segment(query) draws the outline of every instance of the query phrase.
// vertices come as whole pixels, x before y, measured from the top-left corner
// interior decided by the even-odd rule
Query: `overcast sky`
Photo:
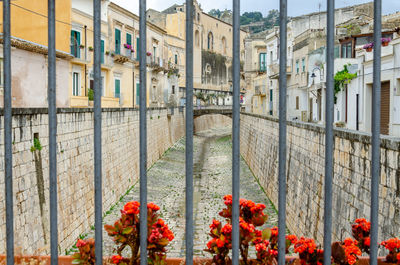
[[[326,0],[288,0],[288,10],[289,16],[296,16],[318,11],[319,9],[319,5],[321,5],[321,10],[326,10]],[[270,9],[279,9],[279,0],[241,0],[241,12],[252,11],[259,11],[266,15]],[[231,9],[232,0],[198,0],[204,11],[208,12],[209,10],[214,8],[219,9]],[[147,7],[161,11],[174,4],[182,4],[185,0],[147,0]],[[383,14],[393,13],[400,10],[400,0],[382,0],[383,4]],[[111,0],[138,15],[138,0]],[[336,7],[340,7],[369,2],[368,0],[335,0]]]

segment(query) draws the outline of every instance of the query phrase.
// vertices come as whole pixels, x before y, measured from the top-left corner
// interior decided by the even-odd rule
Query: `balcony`
[[[268,66],[268,76],[272,79],[279,79],[279,68],[280,66],[279,61],[273,63]],[[291,62],[290,63],[288,59],[288,61],[286,71],[287,71],[287,75],[291,75],[292,71]]]
[[[265,87],[257,86],[255,88],[255,95],[259,96],[264,97],[266,96],[266,92]]]
[[[92,55],[93,53],[92,49],[89,49],[83,46],[71,46],[71,53],[73,57],[71,61],[71,62],[82,65],[85,65],[90,63],[92,59]]]
[[[101,67],[104,69],[111,69],[114,65],[114,58],[109,54],[105,54],[104,57],[104,61],[102,63]]]

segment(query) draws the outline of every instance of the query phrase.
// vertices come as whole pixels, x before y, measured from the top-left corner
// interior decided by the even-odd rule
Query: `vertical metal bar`
[[[240,185],[240,0],[233,0],[233,76],[233,105],[232,116],[233,120],[232,131],[232,190],[233,197],[232,210],[232,265],[239,265],[239,207]]]
[[[10,21],[11,15],[10,4],[10,0],[3,0],[3,34],[4,72],[4,146],[5,150],[4,154],[5,162],[5,179],[6,213],[6,236],[7,258],[7,265],[14,265],[14,226],[13,224],[14,220],[13,209],[13,195],[12,162],[12,113],[11,90],[11,38]]]
[[[372,107],[372,161],[371,174],[372,172],[371,181],[371,227],[370,260],[371,265],[377,265],[378,238],[378,219],[379,197],[380,162],[380,124],[381,120],[380,116],[381,106],[381,38],[382,34],[381,32],[382,26],[381,22],[382,4],[382,0],[374,0],[374,50],[373,73],[373,84]]]
[[[325,187],[324,210],[324,265],[331,265],[331,248],[332,226],[332,189],[333,167],[333,148],[334,138],[333,131],[334,109],[334,95],[333,91],[334,81],[334,53],[335,17],[335,11],[334,0],[327,0],[327,45],[326,60],[327,64],[326,81],[326,109],[325,114],[326,118],[325,137]]]
[[[50,233],[51,255],[51,265],[58,265],[58,239],[57,216],[57,157],[56,153],[57,141],[57,129],[56,96],[56,52],[55,41],[56,37],[55,24],[55,0],[48,0],[48,108],[49,130],[49,161],[50,205]]]
[[[103,254],[102,219],[102,148],[101,144],[102,134],[102,121],[101,98],[101,45],[101,0],[93,0],[94,8],[94,66],[93,64],[94,70],[94,172],[95,178],[94,182],[95,192],[95,247],[96,265],[102,264]]]
[[[139,97],[140,123],[140,265],[147,265],[147,199],[147,119],[147,101],[146,103],[147,95],[146,80],[147,76],[146,71],[146,35],[146,0],[140,0],[139,5],[139,16],[140,18],[139,27],[140,41],[139,48],[140,78],[140,93]]]
[[[287,24],[287,0],[280,0],[280,23],[279,46],[279,87],[279,174],[278,178],[279,182],[278,207],[278,226],[279,230],[278,239],[278,265],[285,265],[285,252],[286,212],[286,138],[287,140],[286,115],[287,110],[286,103],[287,77]]]
[[[193,22],[194,18],[193,13],[193,0],[186,0],[186,88],[187,92],[186,99],[186,142],[185,153],[186,157],[185,161],[186,179],[186,208],[185,212],[186,224],[185,236],[186,252],[186,265],[193,265],[193,237],[194,233],[193,212]]]

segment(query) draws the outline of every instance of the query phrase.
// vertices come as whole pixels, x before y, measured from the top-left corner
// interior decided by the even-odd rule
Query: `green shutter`
[[[126,42],[128,45],[132,45],[132,38],[131,34],[127,33],[126,36]]]
[[[105,49],[105,44],[104,40],[101,40],[101,63],[104,64],[104,60],[105,58],[104,59],[105,53],[104,55]]]
[[[139,105],[140,99],[140,85],[138,82],[136,85],[136,105]]]
[[[116,54],[120,54],[121,42],[121,31],[119,29],[115,29],[115,52]]]
[[[115,98],[120,98],[120,80],[116,79],[115,80]]]
[[[137,46],[136,51],[136,57],[138,61],[139,59],[139,52],[140,38],[137,38],[137,43],[136,48]]]

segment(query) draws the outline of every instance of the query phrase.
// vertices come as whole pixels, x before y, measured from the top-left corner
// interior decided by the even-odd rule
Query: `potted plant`
[[[371,52],[374,46],[374,43],[367,43],[369,44],[365,44],[363,47],[363,50],[364,48],[367,52]]]
[[[250,200],[240,199],[240,211],[239,228],[240,238],[239,247],[242,260],[241,264],[246,265],[253,264],[249,257],[249,248],[254,246],[257,256],[256,264],[273,264],[276,260],[278,253],[278,249],[277,245],[278,239],[278,228],[276,227],[259,230],[256,228],[263,226],[269,217],[262,211],[267,207],[263,204],[257,204]],[[225,219],[226,223],[224,226],[219,220],[214,219],[210,227],[210,233],[211,239],[207,244],[205,251],[213,254],[213,264],[222,265],[230,264],[231,262],[229,253],[232,248],[232,195],[227,195],[223,197],[226,207],[218,214]],[[297,239],[293,234],[286,237],[286,253],[289,248]]]
[[[93,51],[95,49],[91,46],[89,46],[88,49],[89,51]]]
[[[382,38],[381,40],[382,46],[388,46],[389,42],[391,42],[391,38]]]
[[[85,46],[82,44],[80,44],[79,48],[80,47],[82,50]]]
[[[116,245],[116,255],[111,257],[111,263],[125,265],[138,265],[140,262],[140,216],[140,203],[136,201],[132,201],[125,204],[121,213],[121,217],[112,225],[105,225],[104,227],[110,237],[112,237]],[[167,225],[158,213],[160,207],[153,203],[149,203],[147,207],[148,245],[148,263],[154,265],[161,265],[165,264],[166,258],[166,248],[174,238],[174,235]],[[95,260],[94,249],[94,240],[90,239],[86,241],[79,239],[76,245],[78,252],[72,256],[74,259],[73,264],[94,264]],[[126,258],[122,257],[122,253],[125,248],[130,248],[131,258]]]
[[[147,56],[151,56],[153,54],[151,52],[147,52],[146,54]]]
[[[108,52],[107,50],[105,53],[106,56],[109,56],[110,54],[109,50]]]
[[[132,46],[129,44],[124,44],[124,48],[128,49],[128,50],[132,49]]]

